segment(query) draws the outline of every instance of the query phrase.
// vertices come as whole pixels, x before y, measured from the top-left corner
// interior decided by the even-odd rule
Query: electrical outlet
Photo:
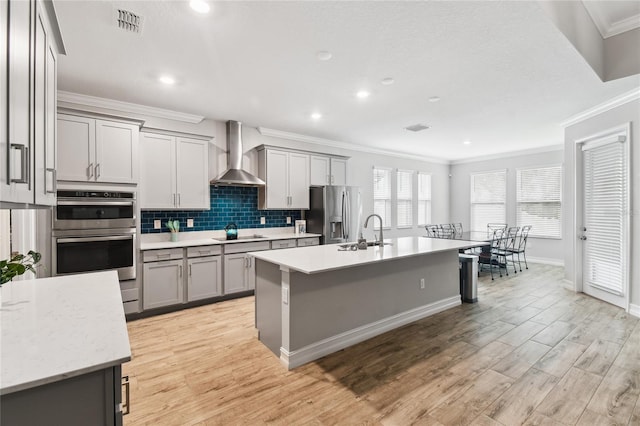
[[[260,224],[264,225],[265,223],[266,225],[266,221],[265,217],[260,217]]]
[[[187,220],[187,228],[193,228],[194,224],[194,219],[190,218],[188,219]]]
[[[420,280],[420,289],[425,289],[425,280],[426,279],[422,278]]]
[[[291,217],[286,217],[286,224],[291,224]]]
[[[161,220],[154,220],[153,225],[155,230],[156,229],[161,229]]]

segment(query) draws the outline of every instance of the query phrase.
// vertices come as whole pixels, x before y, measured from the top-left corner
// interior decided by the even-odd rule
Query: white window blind
[[[380,215],[383,220],[383,227],[389,227],[390,223],[391,209],[391,169],[379,168],[374,167],[373,172],[373,189],[374,213]],[[377,221],[375,222],[377,227]]]
[[[417,200],[418,208],[418,217],[417,219],[418,225],[424,225],[431,224],[431,175],[426,173],[418,172],[418,196]]]
[[[487,223],[506,223],[505,203],[506,195],[506,170],[488,172],[471,174],[471,231],[486,231]]]
[[[624,249],[628,235],[626,231],[625,214],[628,210],[627,201],[627,175],[624,146],[621,142],[609,143],[583,147],[584,175],[584,223],[586,240],[584,246],[584,279],[591,285],[618,295],[624,295],[626,275],[626,257]]]
[[[398,170],[397,173],[397,227],[409,227],[413,226],[413,179],[414,171]]]
[[[518,169],[516,174],[517,178],[517,226],[532,225],[530,235],[540,237],[561,238],[561,207],[562,166],[552,166],[550,167]]]

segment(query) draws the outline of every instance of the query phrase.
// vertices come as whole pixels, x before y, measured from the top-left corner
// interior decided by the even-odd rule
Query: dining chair
[[[494,231],[498,229],[503,229],[501,230],[506,231],[508,225],[505,223],[488,223],[487,226],[487,231],[488,235],[492,235]]]
[[[437,238],[438,236],[438,226],[429,224],[430,225],[425,225],[425,229],[427,233],[427,237],[433,238]]]
[[[463,227],[462,223],[454,223],[452,224],[454,231],[455,235],[460,236],[458,235],[462,235],[463,231]]]
[[[517,246],[514,243],[514,247],[510,251],[512,256],[517,253],[518,259],[518,264],[520,271],[522,271],[521,267],[521,263],[520,254],[522,254],[525,262],[526,269],[528,269],[528,266],[526,258],[526,245],[529,233],[532,227],[531,225],[523,226],[519,234]],[[514,265],[515,268],[515,262]]]
[[[508,257],[511,257],[511,262],[514,268],[514,273],[517,273],[517,270],[513,256],[514,256],[514,251],[519,229],[521,228],[517,227],[509,227],[504,235],[501,241],[499,250],[500,264],[504,266],[507,276],[509,275],[508,268]]]
[[[441,238],[452,238],[454,235],[454,229],[452,225],[453,224],[446,223],[448,224],[440,224],[439,226],[440,228]]]
[[[493,231],[490,248],[489,250],[483,251],[479,254],[479,271],[483,270],[483,265],[488,265],[490,269],[492,282],[494,280],[493,271],[493,267],[497,267],[501,278],[502,274],[500,262],[500,245],[504,236],[504,229],[497,229]]]

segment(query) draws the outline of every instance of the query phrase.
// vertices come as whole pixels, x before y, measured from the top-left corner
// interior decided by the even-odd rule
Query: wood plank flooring
[[[477,304],[465,304],[395,330],[288,372],[273,354],[255,338],[253,297],[238,299],[131,322],[128,326],[134,359],[122,368],[131,380],[131,413],[125,417],[125,425],[351,425],[355,424],[378,425],[640,425],[640,320],[609,304],[562,288],[562,268],[533,264],[529,270],[493,281],[485,274],[480,278]]]

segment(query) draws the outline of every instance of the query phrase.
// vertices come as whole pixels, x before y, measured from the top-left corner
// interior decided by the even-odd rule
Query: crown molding
[[[438,164],[450,164],[450,161],[445,159],[432,157],[408,154],[409,153],[400,153],[388,150],[367,147],[360,145],[337,141],[294,133],[261,127],[257,127],[259,133],[264,136],[273,137],[289,140],[303,142],[313,144],[338,148],[352,151],[361,152],[395,157],[416,160],[416,159]]]
[[[204,118],[203,116],[185,113],[159,108],[109,99],[98,97],[63,91],[57,91],[58,102],[62,102],[82,106],[86,106],[105,109],[122,112],[159,118],[195,124],[200,123]]]
[[[450,164],[455,165],[465,164],[491,160],[507,158],[517,156],[530,155],[534,154],[558,151],[564,151],[564,144],[556,144],[552,145],[534,148],[522,150],[499,153],[476,157],[451,161]]]
[[[598,2],[586,1],[582,1],[582,3],[602,37],[604,39],[638,28],[640,28],[640,13],[615,22],[610,22],[601,8],[603,6]]]
[[[573,125],[598,115],[617,107],[638,99],[640,99],[640,88],[635,88],[635,89],[613,98],[603,103],[575,115],[561,123],[560,126],[565,128]]]

